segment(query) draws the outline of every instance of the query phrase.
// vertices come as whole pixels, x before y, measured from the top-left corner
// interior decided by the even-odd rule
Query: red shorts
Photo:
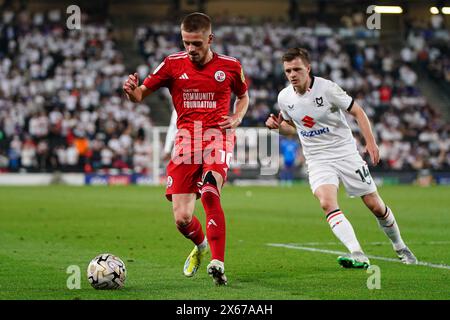
[[[170,202],[172,199],[172,194],[184,194],[195,193],[199,199],[200,195],[199,183],[202,181],[204,175],[209,171],[215,171],[221,175],[225,184],[229,167],[234,149],[235,140],[234,136],[223,136],[223,141],[216,141],[200,142],[195,146],[190,149],[184,149],[190,144],[182,142],[177,136],[174,153],[167,167],[167,178],[166,197]]]

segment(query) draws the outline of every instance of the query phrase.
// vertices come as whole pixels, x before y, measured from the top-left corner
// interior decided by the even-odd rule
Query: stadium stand
[[[431,107],[416,85],[418,78],[412,64],[416,62],[417,50],[434,50],[423,42],[421,47],[413,40],[408,40],[417,46],[413,49],[406,45],[399,53],[371,43],[375,35],[370,33],[360,33],[351,29],[342,28],[337,31],[325,26],[290,28],[285,25],[275,25],[267,23],[261,26],[241,25],[221,25],[215,28],[216,41],[215,48],[218,52],[237,57],[245,68],[247,78],[250,84],[250,109],[242,125],[253,126],[263,126],[268,115],[272,112],[277,112],[276,100],[278,91],[286,85],[280,62],[283,47],[301,46],[310,50],[313,59],[312,66],[313,74],[334,80],[364,106],[374,124],[374,128],[380,147],[382,163],[378,168],[390,170],[418,170],[426,168],[444,170],[450,168],[449,137],[449,127],[438,110]],[[167,52],[176,51],[178,40],[176,25],[159,23],[139,28],[136,33],[139,49],[146,63],[139,67],[148,72],[148,66],[157,66]],[[353,130],[358,131],[357,125],[349,118]]]
[[[80,31],[71,32],[62,26],[60,12],[56,11],[36,13],[5,11],[1,17],[0,34],[0,172],[48,172],[52,171],[91,172],[112,169],[145,173],[146,164],[152,160],[152,147],[145,138],[145,132],[154,125],[149,106],[145,104],[134,105],[124,99],[121,90],[122,83],[128,73],[113,36],[113,25],[106,23],[86,23]],[[431,74],[449,81],[448,30],[442,29],[431,33],[424,29],[412,28],[402,50],[380,46],[376,41],[377,33],[352,27],[331,28],[323,24],[295,27],[273,22],[251,25],[244,18],[232,23],[223,21],[215,27],[215,50],[238,58],[243,64],[250,87],[250,107],[243,126],[262,126],[270,112],[277,112],[276,93],[287,84],[279,61],[285,47],[300,46],[309,49],[312,55],[312,74],[331,79],[339,84],[363,106],[374,124],[374,129],[380,146],[382,170],[419,170],[423,169],[450,170],[450,128],[438,110],[432,107],[417,87],[418,76],[414,68],[417,63],[424,63]],[[142,80],[167,54],[181,50],[177,23],[158,23],[143,25],[136,29],[135,41],[143,62],[136,68]],[[438,46],[434,40],[437,36],[444,40],[444,47]],[[351,127],[357,132],[357,125],[349,118]]]
[[[87,24],[79,31],[70,31],[63,27],[59,11],[30,15],[26,10],[18,13],[7,12],[3,15],[0,54],[0,132],[1,153],[0,170],[13,172],[22,171],[30,172],[59,170],[63,171],[88,172],[108,168],[142,170],[143,158],[150,160],[151,147],[143,142],[144,130],[152,126],[148,105],[135,105],[123,100],[121,88],[123,80],[127,75],[121,54],[117,51],[109,26],[100,24]]]

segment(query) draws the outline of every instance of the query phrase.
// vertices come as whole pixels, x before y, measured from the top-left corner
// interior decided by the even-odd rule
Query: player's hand
[[[365,153],[368,153],[372,162],[373,165],[377,165],[380,159],[379,154],[379,149],[376,143],[368,143],[365,148]]]
[[[281,124],[283,120],[280,112],[278,116],[273,115],[275,114],[270,114],[269,118],[266,121],[266,127],[268,127],[270,129],[279,129]]]
[[[128,76],[128,78],[123,85],[123,90],[129,95],[133,95],[133,91],[137,88],[139,84],[138,73],[134,73],[134,74]]]
[[[224,120],[218,124],[221,130],[222,129],[228,129],[232,128],[233,129],[239,126],[242,121],[242,119],[236,114],[234,114],[230,116],[222,116],[222,117]]]

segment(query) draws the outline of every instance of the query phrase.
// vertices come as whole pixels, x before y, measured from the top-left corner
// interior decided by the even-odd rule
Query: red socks
[[[220,193],[215,185],[208,183],[201,188],[201,199],[206,215],[206,233],[211,252],[212,258],[224,262],[225,246],[225,219],[223,210],[220,201]]]
[[[184,226],[181,226],[177,225],[178,230],[187,238],[192,240],[196,246],[202,243],[205,237],[202,228],[201,224],[196,216],[192,216],[192,219],[190,223]]]

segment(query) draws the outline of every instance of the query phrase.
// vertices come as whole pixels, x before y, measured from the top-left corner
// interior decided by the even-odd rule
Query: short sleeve
[[[152,74],[148,75],[144,81],[143,84],[145,86],[149,89],[153,91],[155,91],[161,87],[168,87],[170,82],[172,78],[171,73],[170,63],[168,59],[167,58],[157,67],[156,67]]]
[[[248,90],[248,86],[245,77],[243,69],[240,63],[238,61],[236,68],[234,68],[233,73],[233,78],[232,89],[233,93],[237,96],[242,96]]]
[[[338,108],[343,110],[350,111],[353,106],[354,100],[354,99],[347,94],[340,86],[333,82],[331,82],[331,86],[330,87],[328,91],[327,89],[327,96],[328,100],[333,106],[338,107]]]
[[[292,119],[287,113],[285,110],[285,106],[281,101],[280,96],[281,92],[278,96],[278,105],[280,109],[281,114],[283,119],[287,121],[292,121]]]

